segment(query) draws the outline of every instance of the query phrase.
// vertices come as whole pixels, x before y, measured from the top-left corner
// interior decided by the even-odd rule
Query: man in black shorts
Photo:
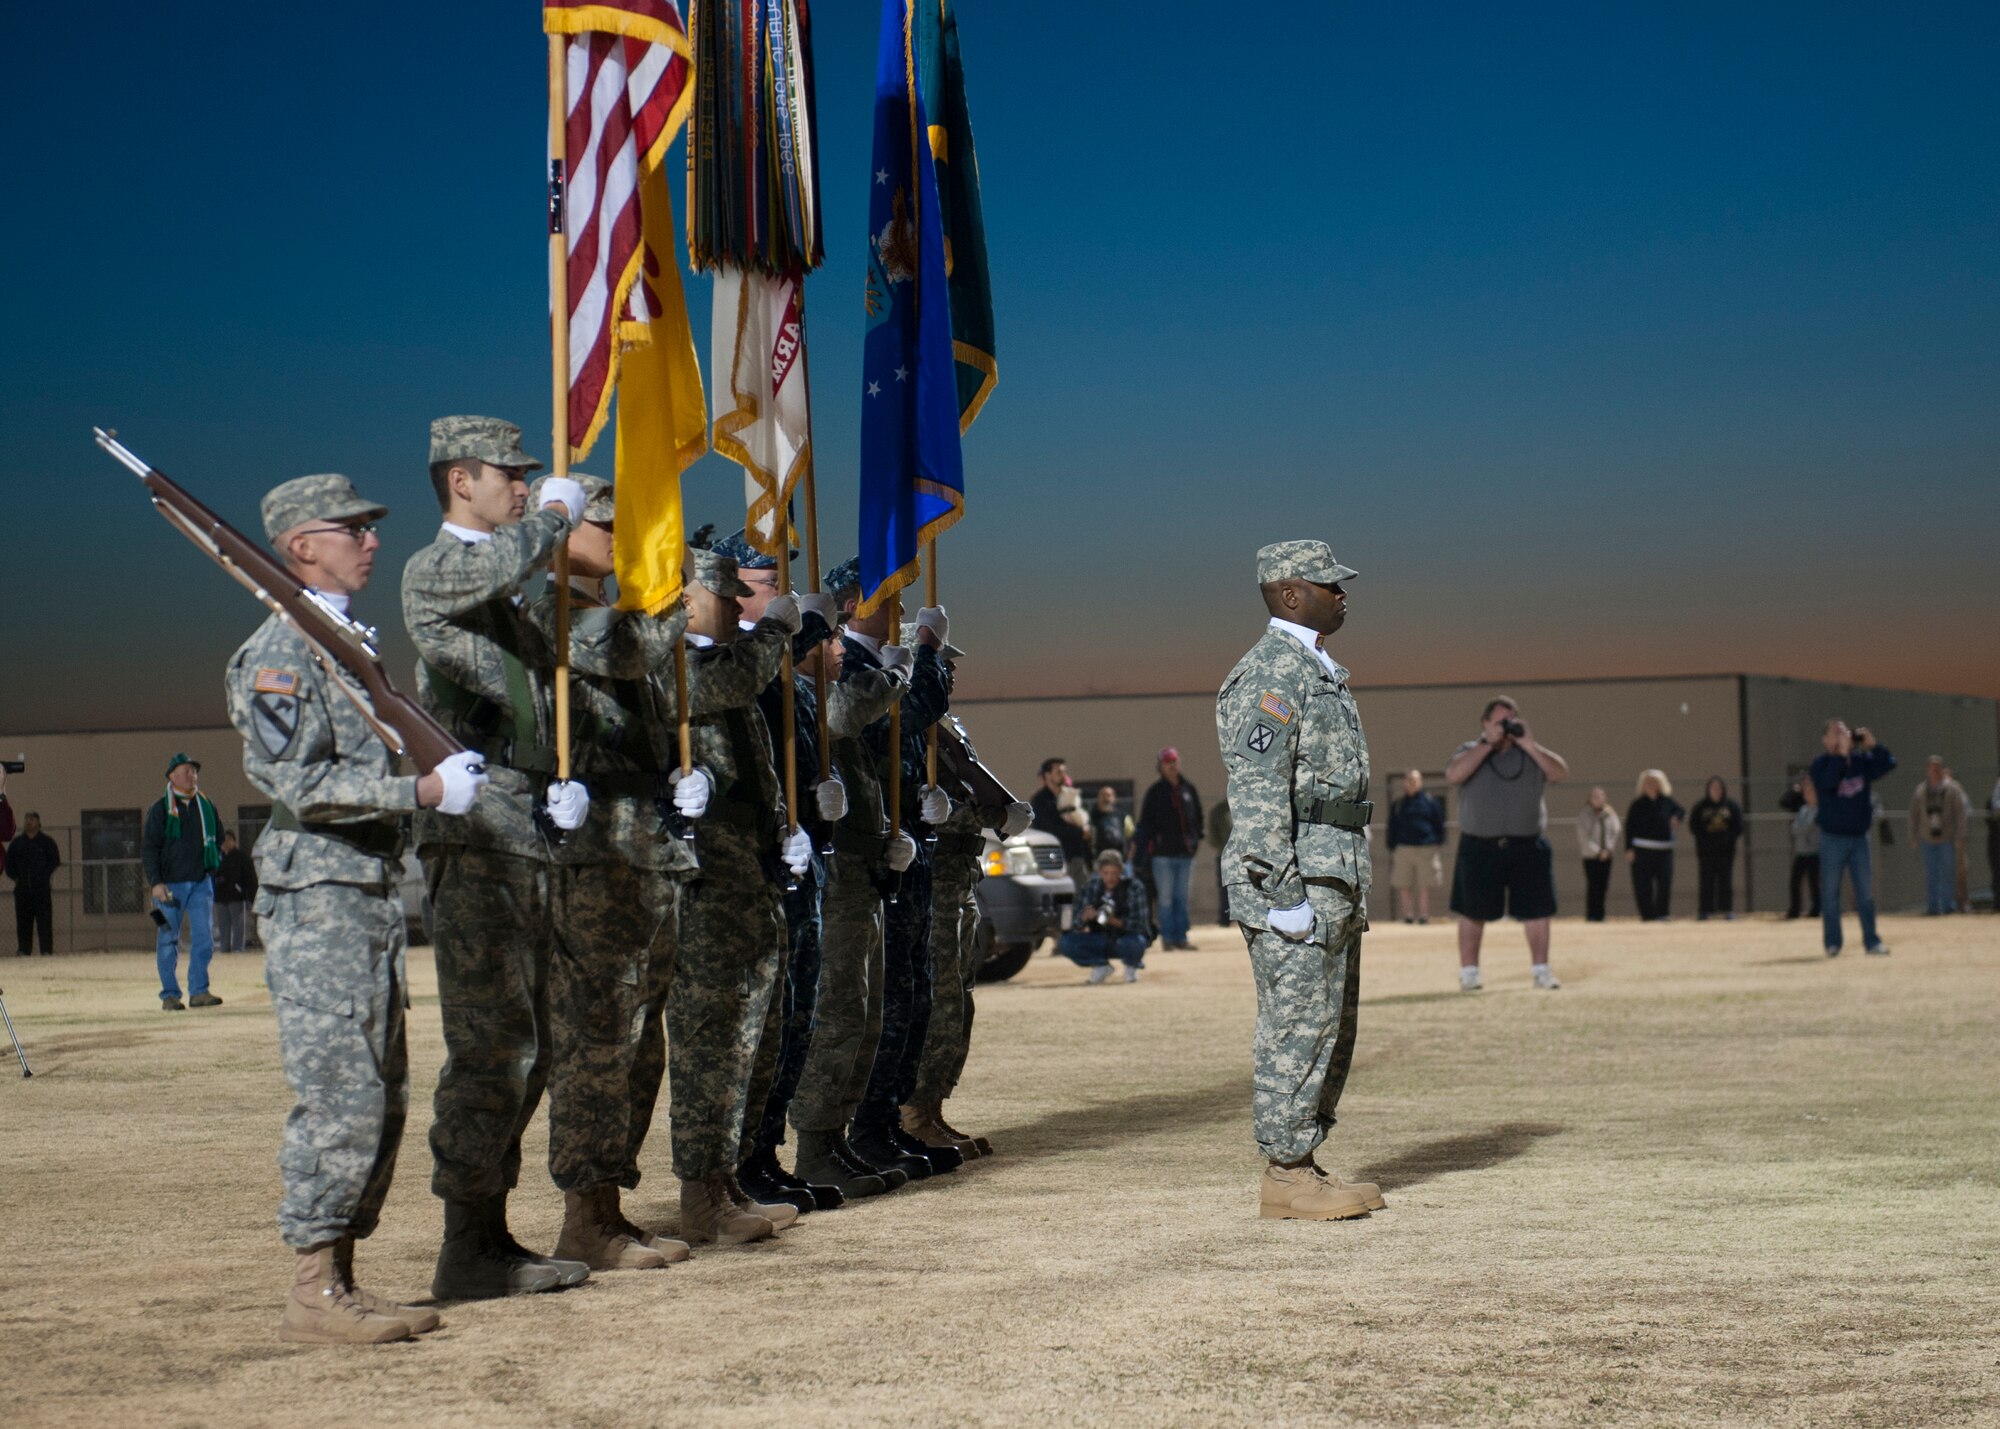
[[[1536,988],[1550,991],[1560,986],[1549,967],[1550,920],[1556,910],[1551,849],[1544,833],[1547,818],[1543,795],[1546,784],[1566,779],[1569,767],[1561,757],[1539,743],[1521,720],[1516,702],[1500,695],[1489,701],[1481,717],[1481,736],[1460,746],[1445,766],[1447,781],[1459,788],[1460,839],[1456,860],[1450,907],[1459,917],[1460,982],[1462,991],[1480,990],[1479,956],[1485,924],[1505,915],[1524,924]]]

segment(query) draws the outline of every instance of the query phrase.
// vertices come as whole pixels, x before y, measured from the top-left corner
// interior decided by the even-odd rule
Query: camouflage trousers
[[[789,1107],[798,1090],[814,1032],[821,961],[821,889],[805,882],[799,890],[785,894],[783,901],[789,949],[779,987],[781,1006],[779,1051],[774,1079],[761,1105],[753,1098],[749,1104],[751,1121],[746,1128],[746,1154],[783,1145]]]
[[[559,899],[556,942],[550,977],[551,1062],[548,1087],[551,1177],[565,1192],[614,1183],[628,1189],[638,1184],[637,1155],[648,1129],[643,1121],[635,1125],[634,1079],[639,1059],[646,995],[656,963],[673,964],[677,945],[679,884],[662,873],[620,862],[555,868]]]
[[[635,1176],[630,1157],[631,1069],[638,1055],[640,998],[655,942],[672,937],[659,877],[620,863],[562,866],[486,848],[447,845],[424,848],[446,1055],[434,1098],[432,1190],[443,1199],[467,1202],[505,1194],[519,1182],[522,1135],[554,1076],[549,1155],[551,1173],[567,1190]]]
[[[1308,894],[1318,921],[1313,942],[1294,942],[1266,929],[1243,926],[1257,989],[1257,1018],[1254,1045],[1253,1127],[1260,1152],[1270,1161],[1292,1163],[1311,1155],[1335,1123],[1335,1113],[1353,1058],[1357,1030],[1360,944],[1365,921],[1343,887],[1317,881],[1308,884]]]
[[[884,968],[880,1039],[856,1121],[864,1125],[897,1121],[899,1106],[911,1098],[928,1028],[932,997],[929,945],[932,894],[930,862],[920,859],[904,873],[897,900],[884,902]]]
[[[883,900],[868,871],[854,854],[836,854],[822,901],[821,955],[814,1028],[790,1111],[791,1124],[800,1131],[836,1131],[850,1122],[861,1101],[881,1033],[883,968]]]
[[[766,880],[698,875],[684,893],[678,954],[665,1005],[670,1087],[673,1163],[676,1174],[686,1181],[736,1170],[740,1162],[746,1113],[755,1086],[768,1093],[778,1055],[776,988],[787,942],[778,889]]]
[[[284,1187],[277,1220],[284,1243],[300,1250],[373,1233],[391,1181],[407,1114],[408,1072],[405,1032],[405,909],[394,889],[320,883],[300,890],[264,890],[258,901],[267,979],[276,1016],[284,1073],[297,1099],[287,1118],[278,1159]]]
[[[918,1067],[912,1100],[921,1103],[947,1100],[961,1077],[968,1053],[974,1010],[973,990],[977,973],[979,909],[973,890],[978,876],[976,866],[954,860],[959,866],[941,865],[933,875],[930,938],[932,997],[929,1022]]]

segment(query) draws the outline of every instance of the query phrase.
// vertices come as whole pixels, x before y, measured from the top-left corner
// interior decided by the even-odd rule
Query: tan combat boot
[[[292,1342],[327,1344],[379,1344],[411,1338],[414,1330],[404,1320],[367,1309],[353,1294],[337,1266],[332,1243],[299,1253],[294,1283],[288,1296],[280,1328],[280,1338]]]
[[[984,1153],[973,1140],[954,1133],[941,1120],[941,1104],[936,1101],[901,1106],[900,1110],[901,1124],[904,1132],[931,1147],[949,1147],[958,1151],[966,1162],[976,1159]]]
[[[1378,1184],[1366,1182],[1351,1182],[1344,1179],[1336,1172],[1324,1172],[1330,1184],[1361,1196],[1370,1212],[1386,1209],[1386,1204]]]
[[[651,1232],[626,1217],[622,1210],[619,1189],[613,1185],[605,1190],[609,1211],[621,1231],[639,1244],[664,1256],[669,1263],[676,1263],[690,1259],[690,1248],[685,1242]]]
[[[770,1219],[740,1210],[729,1193],[726,1177],[710,1176],[694,1180],[682,1180],[680,1187],[681,1220],[680,1236],[689,1243],[740,1244],[769,1237],[776,1232]]]
[[[644,1245],[624,1230],[615,1211],[616,1186],[604,1185],[564,1192],[565,1211],[563,1226],[552,1258],[581,1261],[594,1271],[659,1269],[669,1264],[668,1257]]]
[[[724,1177],[731,1201],[740,1210],[753,1216],[760,1216],[769,1221],[776,1230],[783,1230],[797,1223],[800,1214],[796,1207],[782,1202],[760,1202],[749,1196],[733,1172]]]
[[[1264,1218],[1325,1220],[1362,1217],[1370,1213],[1366,1200],[1354,1190],[1335,1185],[1311,1162],[1299,1167],[1284,1167],[1275,1163],[1268,1165],[1262,1180],[1260,1216]]]
[[[428,1308],[398,1304],[360,1288],[355,1282],[353,1270],[354,1238],[350,1236],[338,1241],[334,1248],[335,1263],[341,1278],[355,1299],[371,1312],[403,1320],[415,1334],[424,1334],[436,1330],[443,1323],[438,1313]]]

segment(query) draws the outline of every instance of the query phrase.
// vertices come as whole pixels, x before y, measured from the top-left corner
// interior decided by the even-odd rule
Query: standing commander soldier
[[[431,1288],[439,1299],[470,1299],[551,1290],[588,1278],[585,1262],[539,1256],[517,1243],[506,1225],[506,1199],[519,1178],[521,1138],[548,1081],[553,1050],[550,991],[561,883],[549,842],[585,823],[589,799],[581,783],[553,781],[551,651],[520,603],[523,587],[582,518],[587,503],[581,486],[567,476],[543,481],[538,509],[529,515],[525,474],[541,465],[519,448],[519,427],[491,418],[456,415],[430,425],[430,476],[444,519],[436,540],[410,557],[402,576],[402,612],[420,659],[418,697],[461,743],[485,756],[492,781],[473,818],[447,821],[420,813],[415,823],[433,912],[434,946],[446,1056],[434,1096],[432,1189],[445,1203],[445,1234]]]
[[[393,755],[336,681],[367,700],[343,669],[326,669],[287,621],[273,614],[235,654],[226,675],[230,717],[245,739],[245,774],[272,799],[272,819],[256,849],[266,966],[285,1073],[296,1095],[278,1160],[284,1185],[278,1225],[299,1259],[279,1331],[286,1341],[380,1344],[438,1328],[436,1313],[387,1302],[356,1287],[353,1274],[353,1244],[373,1231],[390,1183],[407,1107],[405,911],[397,890],[401,850],[400,813],[422,807],[463,816],[486,780],[473,752],[455,755],[421,778],[398,777]],[[372,526],[387,510],[360,498],[344,475],[298,477],[273,489],[261,503],[266,533],[293,574],[342,611],[369,580],[379,543]]]
[[[1317,1166],[1313,1154],[1330,1129],[1353,1055],[1358,1009],[1358,961],[1370,876],[1367,748],[1345,670],[1324,652],[1324,638],[1343,625],[1348,601],[1340,582],[1356,577],[1321,541],[1285,541],[1258,550],[1257,577],[1271,621],[1263,636],[1234,668],[1217,696],[1217,727],[1234,824],[1223,861],[1228,907],[1245,934],[1257,986],[1253,1125],[1266,1161],[1259,1214],[1267,1218],[1338,1219],[1362,1216],[1385,1205],[1375,1184],[1347,1182]]]

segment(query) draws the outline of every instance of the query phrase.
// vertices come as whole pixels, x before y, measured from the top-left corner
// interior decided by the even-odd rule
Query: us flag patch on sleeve
[[[1275,692],[1266,692],[1262,697],[1258,706],[1260,710],[1276,719],[1282,724],[1289,724],[1294,716],[1293,708]]]
[[[299,677],[295,672],[270,668],[259,668],[254,675],[253,688],[254,692],[287,695],[294,695],[298,692]]]

